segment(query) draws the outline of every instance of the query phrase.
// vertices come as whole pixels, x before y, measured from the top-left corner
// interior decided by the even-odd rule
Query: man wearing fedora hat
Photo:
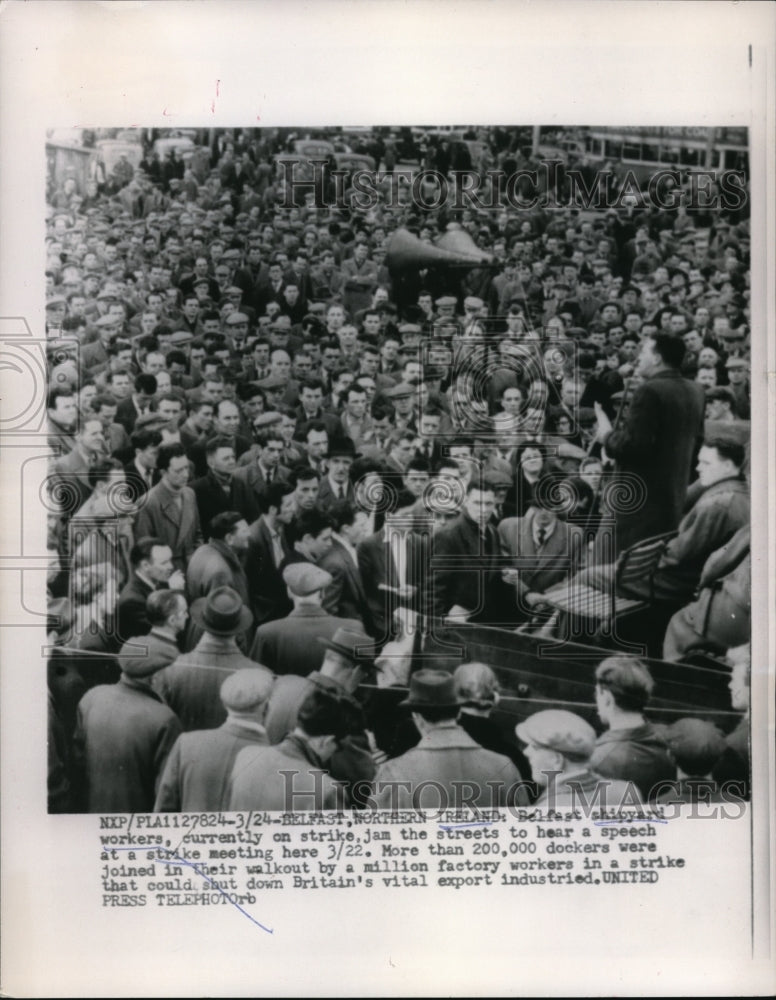
[[[400,704],[411,712],[413,721],[421,737],[416,747],[380,766],[375,777],[373,803],[376,808],[411,808],[422,809],[459,808],[466,805],[481,807],[528,803],[529,797],[518,769],[508,757],[484,749],[461,728],[456,721],[461,705],[456,693],[453,675],[442,670],[422,669],[411,675],[409,696]]]
[[[535,713],[515,727],[517,737],[526,744],[525,754],[531,765],[533,779],[542,789],[534,805],[541,808],[554,809],[584,806],[586,802],[592,802],[597,794],[596,805],[618,807],[624,804],[638,805],[641,801],[638,791],[631,783],[615,779],[604,779],[590,768],[589,762],[595,748],[596,736],[594,729],[581,717],[568,711],[552,709]]]
[[[349,473],[356,456],[355,446],[350,437],[331,438],[328,453],[328,467],[326,473],[321,479],[318,492],[317,501],[318,505],[325,509],[340,500],[346,500],[353,501],[354,489],[349,477]]]
[[[228,586],[221,586],[194,601],[190,610],[192,620],[204,633],[193,650],[181,655],[154,679],[154,687],[180,718],[184,731],[214,728],[222,724],[226,716],[218,696],[220,685],[228,675],[239,669],[256,666],[255,662],[242,655],[237,644],[237,637],[248,629],[252,622],[252,615],[237,592]]]
[[[295,728],[275,747],[246,747],[237,755],[232,772],[228,796],[228,810],[253,810],[316,811],[346,807],[347,794],[344,786],[333,779],[327,771],[331,757],[346,730],[345,713],[337,685],[322,678],[307,694],[299,709]]]
[[[282,569],[282,578],[294,607],[287,617],[267,622],[258,628],[251,649],[251,658],[262,663],[279,675],[292,674],[304,676],[320,668],[323,661],[324,651],[316,639],[330,639],[340,627],[347,626],[360,631],[361,623],[354,619],[340,618],[328,614],[322,607],[323,591],[332,581],[332,574],[310,562],[291,562]]]
[[[321,668],[303,677],[293,674],[283,675],[276,679],[269,701],[265,723],[270,744],[279,744],[295,728],[300,708],[308,694],[316,684],[333,685],[338,692],[345,715],[345,728],[329,763],[329,771],[332,776],[346,785],[352,804],[359,807],[365,805],[368,786],[375,774],[374,738],[369,734],[363,708],[353,696],[371,666],[377,649],[368,635],[359,628],[342,626],[329,638],[319,638],[317,642],[325,648]]]
[[[150,812],[153,808],[156,787],[167,757],[181,730],[181,724],[174,712],[152,688],[152,677],[171,662],[176,654],[174,644],[154,641],[145,636],[130,640],[122,646],[117,659],[122,672],[118,683],[93,687],[79,702],[75,741],[76,768],[79,773],[84,811],[96,813]]]
[[[250,746],[267,746],[268,742],[263,722],[273,683],[272,675],[262,667],[242,668],[231,675],[221,684],[220,699],[227,713],[227,720],[217,729],[204,730],[181,734],[174,745],[163,772],[154,807],[155,812],[200,812],[226,809],[228,802],[226,795],[234,762],[241,749]]]

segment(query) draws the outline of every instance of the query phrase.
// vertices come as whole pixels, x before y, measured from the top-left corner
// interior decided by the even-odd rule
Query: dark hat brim
[[[247,630],[253,622],[253,614],[247,607],[243,606],[240,611],[238,622],[229,630],[216,630],[204,620],[204,614],[207,604],[207,597],[203,597],[194,601],[190,608],[190,616],[196,625],[211,634],[220,637],[230,637],[241,633]]]

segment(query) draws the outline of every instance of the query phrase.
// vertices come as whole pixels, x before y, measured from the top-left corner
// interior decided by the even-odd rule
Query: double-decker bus
[[[589,161],[618,163],[633,173],[639,181],[645,180],[659,169],[689,169],[723,171],[731,170],[740,171],[748,178],[748,137],[746,127],[720,127],[716,128],[663,126],[623,126],[591,128],[584,131],[584,145]]]

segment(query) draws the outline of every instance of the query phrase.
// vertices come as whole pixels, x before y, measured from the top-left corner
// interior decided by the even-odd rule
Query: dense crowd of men
[[[221,131],[189,161],[155,156],[149,133],[137,170],[126,159],[81,191],[72,176],[51,183],[46,239],[49,480],[49,809],[100,812],[422,805],[405,786],[433,782],[447,791],[468,780],[478,805],[566,800],[570,783],[608,781],[613,795],[688,795],[686,780],[747,778],[746,720],[727,738],[709,722],[688,717],[661,731],[643,716],[654,686],[645,663],[613,653],[596,670],[596,709],[605,733],[560,707],[533,713],[510,733],[493,722],[499,687],[489,664],[461,664],[454,672],[433,663],[435,631],[441,624],[477,624],[567,638],[592,611],[562,601],[582,589],[641,602],[648,610],[634,628],[653,656],[677,661],[698,648],[731,660],[734,710],[747,709],[749,618],[749,244],[747,219],[727,213],[653,206],[593,211],[547,203],[530,209],[436,208],[390,197],[398,153],[389,136],[374,134],[368,151],[388,179],[377,203],[364,210],[345,185],[345,206],[325,207],[289,188],[272,163],[294,138],[274,130]],[[532,161],[513,130],[479,129],[475,171],[515,170]],[[445,230],[466,233],[484,255],[481,265],[441,266],[427,254]],[[387,733],[363,683],[409,690]],[[654,565],[620,589],[623,558],[659,537]],[[432,135],[423,148],[423,165],[453,171],[450,142]],[[389,249],[398,229],[413,237],[400,268]],[[291,794],[280,773],[297,772]]]

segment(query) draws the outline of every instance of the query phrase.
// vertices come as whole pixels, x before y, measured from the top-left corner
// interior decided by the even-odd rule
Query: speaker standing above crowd
[[[518,743],[494,752],[456,721],[464,702],[446,677],[428,676],[432,622],[546,630],[559,620],[544,595],[580,579],[612,588],[619,555],[656,535],[668,540],[655,574],[628,593],[656,603],[643,638],[653,656],[676,660],[698,646],[717,656],[749,642],[749,231],[741,213],[646,206],[568,207],[556,188],[535,208],[456,206],[451,144],[430,135],[423,156],[451,180],[449,199],[436,209],[391,194],[400,174],[402,143],[393,148],[378,131],[360,141],[388,178],[376,203],[362,209],[345,179],[343,204],[321,206],[288,186],[272,158],[299,138],[272,129],[222,131],[190,161],[154,157],[149,132],[138,167],[124,160],[84,192],[66,176],[52,183],[46,238],[49,480],[48,489],[50,640],[63,654],[51,659],[52,809],[175,808],[188,801],[278,807],[275,786],[261,792],[230,764],[267,769],[291,760],[329,769],[325,804],[342,803],[358,781],[436,772],[408,745],[439,746],[445,776],[484,777],[488,767],[529,780]],[[331,647],[378,685],[392,676],[410,690],[404,736],[389,764],[354,685],[336,677],[307,686],[270,741],[264,725],[280,679],[325,676]],[[555,716],[517,729],[527,746],[551,730],[555,753],[596,766],[591,731]],[[531,163],[517,129],[479,129],[480,166]],[[144,744],[134,789],[114,794],[110,768],[128,749],[105,744],[127,739]],[[222,762],[208,772],[227,784],[208,795],[185,791],[187,763],[211,752]],[[446,232],[480,254],[465,266],[446,266],[435,243]],[[618,713],[602,682],[602,722]],[[625,764],[615,777],[639,783]],[[156,793],[171,746],[170,769]]]

